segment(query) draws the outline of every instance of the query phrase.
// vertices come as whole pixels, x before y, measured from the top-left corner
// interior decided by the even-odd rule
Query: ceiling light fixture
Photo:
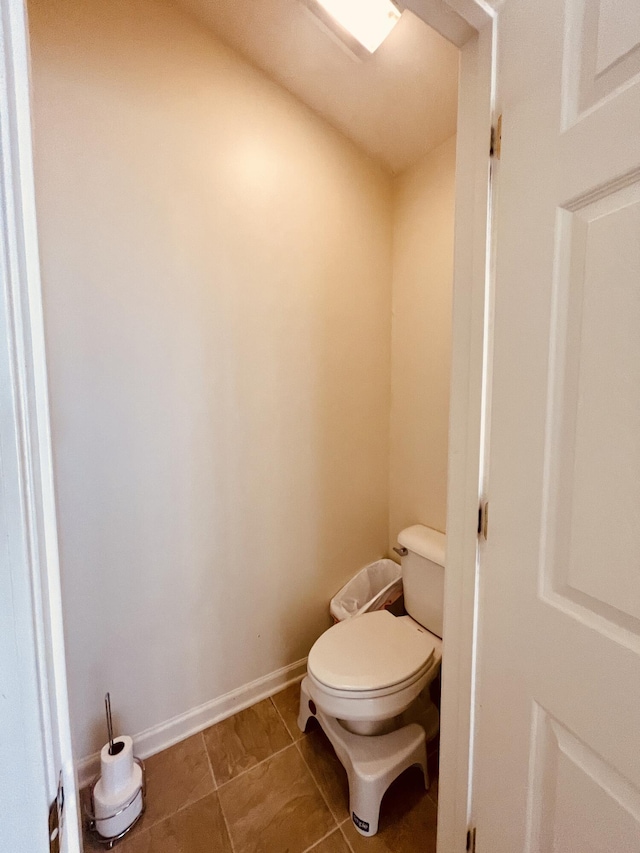
[[[356,39],[369,53],[373,53],[387,37],[400,18],[401,12],[391,0],[314,0],[311,5],[322,20],[327,16],[341,28]]]

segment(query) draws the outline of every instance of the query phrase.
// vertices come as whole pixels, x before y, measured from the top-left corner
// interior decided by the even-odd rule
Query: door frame
[[[8,310],[9,339],[8,366],[12,378],[7,415],[0,420],[0,446],[15,443],[15,475],[11,482],[20,498],[18,510],[7,520],[8,536],[24,549],[9,568],[16,582],[26,583],[31,595],[14,604],[14,636],[18,638],[21,624],[33,626],[30,644],[33,665],[15,672],[25,694],[28,688],[39,698],[38,750],[42,782],[22,806],[25,820],[33,820],[33,805],[53,800],[60,767],[66,791],[64,853],[80,853],[82,847],[68,711],[45,344],[34,187],[30,105],[29,52],[25,0],[0,0],[0,44],[3,48],[3,74],[0,80],[0,166],[4,184],[0,187],[2,297]],[[438,821],[438,853],[464,851],[471,821],[475,674],[477,527],[478,503],[482,488],[482,464],[488,372],[490,206],[489,189],[489,142],[494,110],[496,10],[501,0],[409,0],[404,4],[461,48],[456,173],[455,243],[447,527],[448,536],[445,593],[445,649],[442,671],[442,713]]]
[[[439,853],[456,853],[467,850],[467,834],[473,823],[473,782],[475,715],[475,680],[477,645],[477,568],[479,556],[478,517],[480,501],[484,492],[484,465],[489,403],[491,335],[491,132],[496,123],[495,107],[497,9],[475,0],[449,0],[474,28],[478,26],[478,13],[485,14],[485,24],[461,47],[460,62],[457,146],[451,382],[449,423],[447,537],[445,579],[437,849]]]
[[[14,850],[49,851],[47,832],[50,805],[57,799],[59,782],[63,785],[64,802],[61,850],[65,853],[81,853],[78,807],[69,720],[56,519],[34,185],[30,105],[28,32],[23,0],[0,0],[0,320],[4,340],[0,352],[0,372],[3,376],[0,424],[0,452],[2,475],[0,518],[6,567],[0,574],[3,615],[3,702],[0,711],[5,741],[13,740],[3,757],[1,787],[9,821],[2,829]]]

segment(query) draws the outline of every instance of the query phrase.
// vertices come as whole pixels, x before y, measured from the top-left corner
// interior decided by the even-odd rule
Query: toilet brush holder
[[[133,755],[133,741],[128,735],[114,739],[111,711],[110,694],[106,693],[105,700],[107,727],[109,740],[100,752],[101,773],[90,786],[90,804],[86,810],[88,830],[96,841],[110,849],[130,832],[139,820],[145,809],[145,771],[143,762]]]

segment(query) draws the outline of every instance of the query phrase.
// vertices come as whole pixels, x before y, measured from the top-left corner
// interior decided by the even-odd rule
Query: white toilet
[[[351,816],[356,827],[363,835],[373,835],[377,830],[380,801],[389,784],[408,767],[416,764],[422,767],[427,788],[429,783],[426,766],[426,741],[436,736],[439,726],[438,713],[429,696],[428,687],[439,672],[442,654],[442,635],[445,535],[421,525],[416,525],[402,531],[397,538],[400,546],[406,616],[394,617],[388,610],[366,613],[332,626],[316,642],[309,653],[306,676],[302,683],[298,724],[303,731],[312,716],[317,719],[331,742],[349,777]]]

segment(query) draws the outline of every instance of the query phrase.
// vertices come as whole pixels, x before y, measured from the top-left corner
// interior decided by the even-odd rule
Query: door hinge
[[[489,505],[489,502],[484,500],[480,502],[478,513],[478,523],[477,534],[487,541],[488,533]]]
[[[466,850],[470,853],[476,853],[476,829],[477,828],[473,827],[468,830],[467,835]]]
[[[56,796],[49,809],[49,833],[50,853],[59,853],[61,844],[61,837],[63,820],[64,798],[64,789],[62,785],[62,774],[60,774],[58,788]]]
[[[490,156],[499,160],[501,155],[502,120],[502,115],[499,114],[496,125],[491,127],[490,146]]]

